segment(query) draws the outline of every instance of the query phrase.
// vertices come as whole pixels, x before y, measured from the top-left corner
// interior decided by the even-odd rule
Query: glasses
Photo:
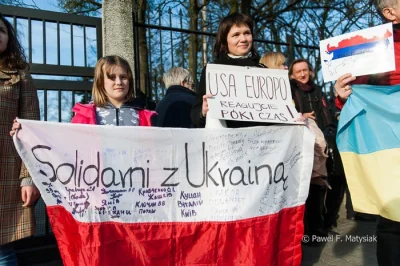
[[[195,85],[190,75],[188,75],[183,81],[183,83],[188,85],[188,87],[194,89],[195,87]]]
[[[194,89],[195,88],[195,84],[191,81],[187,82],[185,82],[188,86],[190,88]]]

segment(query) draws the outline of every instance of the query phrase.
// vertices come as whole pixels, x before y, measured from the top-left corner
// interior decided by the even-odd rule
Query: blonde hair
[[[281,65],[284,65],[286,58],[282,53],[278,52],[267,52],[261,57],[260,62],[269,68],[274,69],[279,69]]]
[[[127,75],[129,82],[129,88],[128,92],[126,96],[126,100],[127,102],[135,98],[135,94],[133,80],[133,76],[132,71],[129,64],[126,60],[121,57],[113,55],[114,56],[107,56],[103,57],[97,61],[95,68],[94,80],[92,90],[92,94],[94,105],[101,107],[107,104],[108,98],[104,87],[104,83],[105,75],[109,77],[111,69],[115,66],[120,66],[124,68],[127,73]]]
[[[193,81],[191,75],[189,71],[181,67],[173,67],[167,72],[163,74],[163,81],[167,90],[170,86],[175,85],[181,85],[181,82],[185,83],[193,83]]]

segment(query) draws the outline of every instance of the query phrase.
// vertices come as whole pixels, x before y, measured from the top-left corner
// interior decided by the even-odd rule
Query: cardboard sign
[[[209,109],[207,116],[218,119],[248,121],[274,123],[301,124],[303,122],[295,122],[299,115],[292,103],[291,89],[288,77],[288,70],[282,70],[253,67],[244,67],[227,65],[211,64],[207,64],[206,75],[206,92],[214,96],[208,99]]]

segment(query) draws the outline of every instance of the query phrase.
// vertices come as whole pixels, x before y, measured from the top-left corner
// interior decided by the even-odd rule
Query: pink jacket
[[[96,115],[96,111],[95,113],[96,108],[94,104],[90,103],[89,104],[85,104],[77,103],[72,109],[72,110],[75,114],[76,115],[72,118],[71,123],[86,124],[97,124]],[[151,117],[156,114],[156,113],[157,112],[144,109],[138,109],[139,119],[139,125],[142,126],[152,126],[151,123]]]

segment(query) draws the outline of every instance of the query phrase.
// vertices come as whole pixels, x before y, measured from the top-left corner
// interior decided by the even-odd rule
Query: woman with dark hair
[[[251,66],[249,67],[263,66],[259,62],[260,58],[253,44],[253,22],[251,18],[245,15],[238,13],[234,13],[222,19],[219,26],[214,47],[214,64],[220,64],[238,66]],[[206,121],[206,117],[208,110],[208,106],[207,99],[212,95],[206,94],[206,65],[202,71],[200,82],[196,97],[196,101],[191,111],[191,118],[196,127],[205,127]],[[225,122],[229,128],[246,127],[260,125],[260,123],[228,120]]]
[[[15,117],[39,120],[39,107],[37,93],[30,75],[27,71],[28,67],[21,46],[18,41],[14,30],[10,23],[0,14],[0,114],[0,157],[0,265],[17,265],[17,259],[12,246],[12,242],[22,238],[30,236],[34,234],[34,204],[40,195],[38,190],[33,184],[28,172],[23,164],[15,149],[11,138],[6,134]]]

